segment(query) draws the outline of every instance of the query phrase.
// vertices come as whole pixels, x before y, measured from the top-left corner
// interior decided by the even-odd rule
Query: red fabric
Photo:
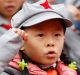
[[[13,27],[9,24],[4,24],[1,26],[8,30]]]
[[[9,64],[9,66],[13,67],[14,68],[19,70],[18,63],[18,62],[22,61],[19,59],[21,59],[19,55],[17,54],[14,58]]]
[[[57,67],[57,69],[60,75],[77,75],[77,72],[74,70],[65,65],[64,64],[62,61],[59,61]]]
[[[49,70],[48,70],[47,74],[48,72],[48,75],[58,75],[56,70],[51,70],[53,69]]]

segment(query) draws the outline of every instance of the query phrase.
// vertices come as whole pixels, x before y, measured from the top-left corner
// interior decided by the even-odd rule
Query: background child
[[[3,0],[0,0],[0,36],[4,34],[2,33],[4,33],[11,28],[11,26],[10,21],[12,17],[15,13],[21,9],[22,5],[25,0],[5,0],[7,1]]]
[[[59,58],[62,51],[63,46],[64,42],[64,36],[66,28],[67,27],[71,25],[71,22],[67,19],[66,19],[57,12],[54,10],[49,6],[47,1],[46,0],[47,6],[46,8],[45,3],[45,2],[39,4],[39,2],[34,4],[27,4],[25,3],[22,10],[21,10],[14,16],[12,20],[12,24],[16,27],[23,29],[25,32],[25,33],[19,29],[15,30],[15,32],[21,36],[24,40],[24,51],[20,51],[20,55],[15,57],[15,59],[11,60],[13,61],[9,63],[9,67],[8,67],[0,74],[2,75],[6,74],[5,75],[9,74],[14,75],[48,75],[52,74],[58,75],[58,72],[60,75],[64,75],[66,74],[71,75],[76,75],[76,72],[73,70],[64,65],[61,61],[58,61]],[[5,43],[6,47],[6,50],[3,52],[6,54],[8,50],[8,54],[10,53],[10,54],[9,58],[5,59],[6,60],[2,62],[7,64],[11,59],[16,54],[15,52],[19,50],[10,50],[9,52],[8,48],[8,44],[6,45]],[[26,40],[24,34],[26,33],[27,35]],[[14,41],[9,41],[9,43],[13,42]],[[26,12],[28,11],[32,12],[30,13]],[[8,62],[4,62],[7,60]],[[22,63],[21,61],[22,59]],[[22,14],[24,15],[21,15]]]
[[[0,44],[1,43],[1,46],[0,47],[3,48],[4,42],[3,41],[7,42],[4,39],[5,36],[8,35],[9,33],[6,34],[6,35],[4,33],[7,32],[12,26],[11,26],[11,22],[10,21],[11,21],[12,16],[23,7],[22,6],[25,0],[7,0],[5,1],[5,0],[0,0],[0,38],[1,38]],[[12,45],[10,46],[10,49],[13,49],[14,50],[14,46]],[[17,43],[15,43],[15,45],[17,45],[17,43],[19,43],[19,41],[17,41]],[[16,46],[16,49],[18,48],[19,49],[18,46]],[[4,52],[4,48],[3,51],[1,51],[3,53]],[[2,58],[2,55],[0,54],[1,56],[0,57]],[[0,63],[2,65],[3,63]],[[2,66],[4,68],[4,65]],[[1,38],[1,36],[3,37]],[[0,69],[2,71],[2,69]],[[26,1],[28,1],[26,0]],[[6,38],[8,38],[6,37]],[[12,37],[12,38],[14,38]],[[2,40],[3,39],[3,41]],[[3,35],[3,36],[2,35]],[[4,35],[5,35],[5,36]],[[15,35],[14,35],[15,36]],[[4,36],[4,37],[3,36]],[[7,40],[8,41],[8,40]],[[13,43],[14,44],[14,43]]]
[[[80,75],[80,41],[79,43],[80,37],[80,0],[66,0],[65,4],[68,10],[71,14],[73,16],[72,20],[73,18],[73,25],[69,28],[67,30],[65,36],[66,36],[65,39],[65,43],[64,50],[66,55],[69,59],[69,62],[68,63],[75,61],[77,65],[78,69],[77,68],[78,72],[79,70],[78,75]]]

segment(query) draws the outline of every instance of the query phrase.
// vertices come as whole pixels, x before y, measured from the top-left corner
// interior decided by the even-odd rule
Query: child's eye
[[[61,36],[61,34],[55,34],[56,38],[57,37]]]
[[[43,34],[39,34],[36,36],[42,37],[45,35]]]

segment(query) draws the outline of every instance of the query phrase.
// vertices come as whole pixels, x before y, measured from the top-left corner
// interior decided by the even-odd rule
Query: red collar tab
[[[12,28],[10,24],[4,24],[1,26],[8,30],[11,28]]]

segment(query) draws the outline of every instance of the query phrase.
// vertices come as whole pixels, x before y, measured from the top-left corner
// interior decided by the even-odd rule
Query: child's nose
[[[46,45],[48,46],[46,47],[51,47],[55,45],[50,43]]]
[[[47,47],[52,47],[56,44],[55,43],[53,40],[54,39],[49,39],[46,44]]]

